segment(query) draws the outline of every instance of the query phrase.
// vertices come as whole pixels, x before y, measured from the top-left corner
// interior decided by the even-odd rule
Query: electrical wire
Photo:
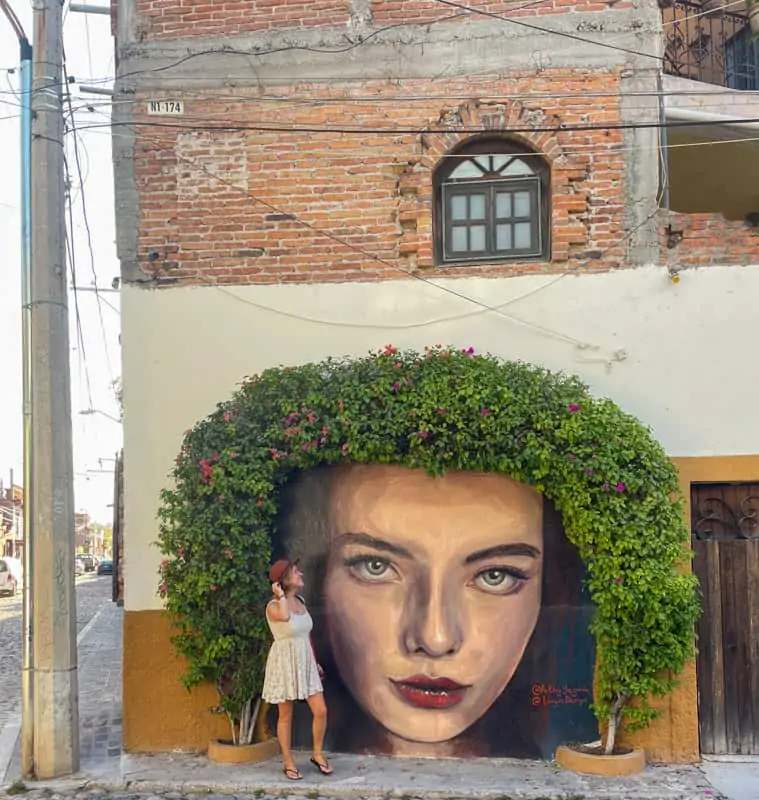
[[[74,160],[77,172],[82,218],[84,224],[89,254],[89,259],[97,305],[104,350],[111,387],[115,381],[106,331],[100,292],[98,288],[98,279],[96,269],[92,233],[88,215],[85,193],[85,180],[82,165],[76,125],[74,119],[72,100],[69,92],[67,98],[70,114],[69,126],[72,137]],[[68,83],[68,79],[64,52],[63,67],[64,80]]]
[[[68,258],[71,281],[71,289],[74,302],[75,317],[79,357],[79,368],[80,380],[84,377],[89,408],[93,406],[92,388],[88,364],[79,303],[78,291],[77,268],[75,250],[73,243],[74,233],[73,204],[71,196],[71,174],[68,161],[64,153],[64,165],[66,185],[65,201],[66,211],[66,231],[65,242]]]
[[[449,287],[440,284],[410,269],[405,268],[354,243],[344,237],[314,225],[296,214],[291,213],[217,174],[197,160],[174,153],[178,159],[204,172],[216,181],[243,194],[274,213],[286,215],[288,219],[320,236],[329,239],[386,267],[430,286],[439,291],[478,306],[479,311],[457,317],[411,324],[406,327],[419,327],[485,312],[494,313],[517,325],[573,345],[582,350],[600,350],[600,345],[589,343],[563,333],[505,312],[503,308],[553,285],[571,273],[561,273],[542,286],[500,305],[491,305]],[[202,282],[217,289],[239,301],[255,307],[317,324],[336,325],[340,327],[364,327],[359,325],[309,318],[272,308],[243,298],[216,282],[200,278]],[[631,237],[659,213],[658,205],[647,217],[611,246],[602,251],[600,258],[627,243]],[[365,326],[382,329],[387,326]],[[405,327],[393,325],[386,327],[395,328]],[[610,359],[602,359],[608,363]]]

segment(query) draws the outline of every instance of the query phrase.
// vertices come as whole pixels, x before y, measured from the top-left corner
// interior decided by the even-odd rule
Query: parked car
[[[23,567],[19,559],[11,557],[0,558],[0,595],[4,594],[14,596],[23,581]]]
[[[77,556],[74,563],[74,570],[75,576],[83,575],[85,571],[85,567],[83,562],[81,558]]]
[[[77,556],[78,559],[81,559],[85,572],[91,572],[95,571],[97,566],[96,561],[93,555],[88,553],[84,553]]]
[[[100,561],[97,570],[97,575],[113,575],[113,561],[104,559]]]

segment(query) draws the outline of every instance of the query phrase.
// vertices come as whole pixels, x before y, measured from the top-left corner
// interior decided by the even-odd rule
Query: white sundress
[[[288,621],[284,622],[270,620],[267,609],[266,618],[274,639],[267,660],[262,695],[262,699],[272,705],[288,701],[303,700],[323,690],[322,684],[310,640],[310,634],[313,628],[313,621],[308,611],[298,614],[291,613]]]

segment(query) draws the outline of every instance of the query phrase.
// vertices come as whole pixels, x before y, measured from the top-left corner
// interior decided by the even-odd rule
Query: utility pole
[[[33,424],[31,435],[31,503],[34,537],[31,575],[34,588],[32,616],[33,644],[34,774],[37,779],[49,779],[71,774],[79,770],[78,684],[76,638],[76,604],[74,574],[74,522],[73,470],[65,236],[62,30],[62,4],[60,0],[35,0],[33,5],[32,160],[32,207],[33,223],[31,251],[31,403]]]

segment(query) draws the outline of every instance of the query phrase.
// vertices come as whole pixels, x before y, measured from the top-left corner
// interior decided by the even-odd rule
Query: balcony
[[[663,18],[665,42],[664,53],[664,72],[670,75],[737,90],[759,90],[759,43],[752,35],[747,16],[735,9],[745,10],[745,5],[725,0],[727,9],[705,15],[705,4],[688,0],[660,0],[661,4],[669,3],[663,10]]]

